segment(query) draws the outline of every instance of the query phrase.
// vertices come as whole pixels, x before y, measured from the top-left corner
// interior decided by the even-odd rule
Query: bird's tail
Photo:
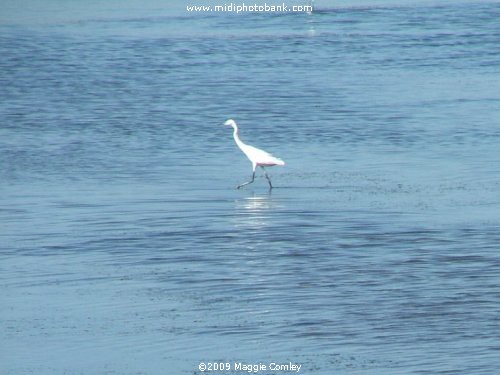
[[[283,166],[285,165],[285,163],[282,159],[276,158],[274,158],[275,160],[276,165]]]

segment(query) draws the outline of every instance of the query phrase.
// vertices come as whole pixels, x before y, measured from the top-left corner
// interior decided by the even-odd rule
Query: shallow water
[[[0,21],[0,281],[1,374],[165,374],[200,374],[199,362],[229,362],[234,374],[234,364],[298,363],[305,374],[494,373],[500,366],[500,263],[499,246],[500,128],[500,2],[318,2],[315,14],[187,14],[178,1],[171,9],[152,1],[145,4],[127,2],[119,8],[91,3],[88,7],[66,9],[53,2],[10,4]],[[240,123],[242,140],[270,151],[287,161],[286,167],[269,169],[276,188],[268,192],[266,180],[259,174],[254,184],[238,191],[233,188],[250,177],[251,167],[222,123],[231,116]],[[264,374],[292,373],[268,370]]]

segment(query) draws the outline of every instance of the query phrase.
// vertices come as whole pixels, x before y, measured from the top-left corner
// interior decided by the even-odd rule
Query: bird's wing
[[[251,161],[257,163],[261,164],[262,163],[267,164],[265,163],[274,164],[284,164],[284,162],[280,159],[265,151],[249,145],[245,145],[244,152]]]

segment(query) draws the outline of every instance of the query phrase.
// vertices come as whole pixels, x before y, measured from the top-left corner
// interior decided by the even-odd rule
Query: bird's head
[[[232,119],[228,119],[224,124],[225,126],[229,126],[236,127],[236,122]]]

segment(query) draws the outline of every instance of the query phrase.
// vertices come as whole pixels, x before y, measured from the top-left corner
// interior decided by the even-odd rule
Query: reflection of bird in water
[[[258,196],[254,196],[254,197],[247,198],[243,201],[245,210],[252,213],[259,213],[270,208],[271,208],[271,203],[269,199],[269,197]]]
[[[235,200],[235,207],[238,214],[234,216],[235,227],[249,229],[257,229],[269,227],[269,221],[272,220],[273,212],[281,206],[277,201],[271,199],[271,190],[269,190],[269,195],[255,195],[241,199]]]
[[[261,150],[257,148],[246,144],[241,141],[239,137],[238,131],[238,127],[235,121],[229,118],[224,125],[228,126],[232,126],[234,130],[233,135],[235,141],[238,146],[247,157],[251,161],[253,170],[252,179],[249,181],[241,184],[237,186],[238,189],[253,182],[254,182],[256,167],[260,166],[264,172],[265,176],[268,181],[270,189],[274,188],[273,187],[271,181],[264,167],[268,167],[277,165],[281,166],[285,165],[284,161],[280,159],[273,156],[265,151]]]

